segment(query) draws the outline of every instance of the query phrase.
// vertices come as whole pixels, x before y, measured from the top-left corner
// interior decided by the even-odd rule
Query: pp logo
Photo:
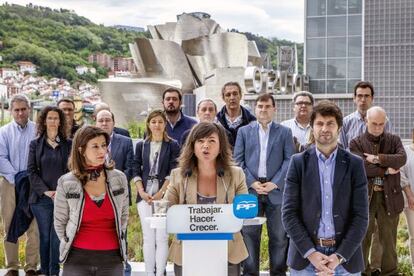
[[[253,195],[247,194],[241,194],[243,195],[238,195],[234,198],[233,205],[233,212],[236,217],[241,219],[252,218],[256,217],[258,212],[258,204],[257,197]]]

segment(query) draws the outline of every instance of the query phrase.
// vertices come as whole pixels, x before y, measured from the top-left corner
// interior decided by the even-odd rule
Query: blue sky
[[[96,0],[89,1],[79,0],[34,0],[30,1],[20,0],[9,0],[7,2],[24,5],[31,3],[35,5],[47,6],[53,8],[64,8],[72,10],[98,24],[103,24],[107,26],[116,24],[142,27],[176,21],[176,15],[185,12],[201,11],[206,12],[225,29],[232,28],[257,34],[267,37],[277,37],[303,43],[304,23],[304,0],[210,0],[206,1],[170,0]],[[1,0],[0,4],[6,2]]]

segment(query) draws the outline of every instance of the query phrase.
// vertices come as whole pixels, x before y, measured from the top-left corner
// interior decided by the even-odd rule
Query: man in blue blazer
[[[267,228],[269,239],[269,249],[270,275],[285,275],[287,269],[286,262],[286,256],[288,244],[288,240],[281,221],[281,211],[282,195],[284,187],[284,181],[290,158],[295,151],[292,134],[290,129],[272,121],[276,111],[275,102],[274,98],[269,94],[261,94],[256,101],[255,113],[257,121],[252,122],[248,125],[240,128],[238,132],[234,150],[234,157],[236,161],[244,170],[246,177],[246,181],[250,193],[258,196],[259,208],[259,216],[265,215],[267,219]],[[246,226],[241,230],[250,256],[243,262],[243,275],[259,275],[259,263],[261,234],[262,226]]]
[[[359,275],[364,268],[364,264],[361,245],[368,227],[368,201],[367,182],[363,162],[361,158],[346,151],[338,146],[338,137],[342,123],[342,112],[332,101],[321,101],[314,107],[310,122],[315,140],[315,146],[312,146],[304,152],[294,155],[291,160],[286,178],[282,209],[282,218],[284,226],[290,238],[290,243],[288,253],[288,264],[291,268],[291,275],[315,275],[317,271],[321,275]]]

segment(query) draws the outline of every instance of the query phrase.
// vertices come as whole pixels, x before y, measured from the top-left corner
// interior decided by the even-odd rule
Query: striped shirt
[[[346,116],[343,120],[343,125],[341,129],[340,138],[339,136],[340,142],[344,148],[345,149],[349,150],[349,145],[351,140],[359,136],[364,133],[365,133],[366,129],[366,123],[361,115],[358,111],[356,111]],[[385,129],[386,132],[391,132],[391,122],[387,119]]]

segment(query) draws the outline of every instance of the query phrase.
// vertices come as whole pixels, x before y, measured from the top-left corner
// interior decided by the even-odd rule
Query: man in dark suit
[[[368,227],[368,197],[366,176],[362,159],[338,147],[338,137],[342,123],[342,114],[340,110],[332,101],[322,101],[314,107],[310,122],[315,140],[315,146],[311,147],[304,152],[294,155],[290,163],[286,178],[282,209],[282,218],[284,226],[290,238],[290,243],[288,253],[288,264],[291,268],[291,275],[319,275],[359,275],[364,268],[364,264],[361,245]]]
[[[256,101],[255,113],[257,120],[239,129],[234,150],[234,157],[236,161],[243,169],[246,176],[246,182],[250,193],[258,196],[259,206],[259,216],[266,216],[267,220],[267,230],[269,238],[269,250],[270,276],[284,275],[287,269],[286,262],[286,257],[288,244],[288,240],[281,221],[281,206],[284,181],[290,158],[295,151],[292,134],[290,129],[272,121],[276,111],[275,101],[271,94],[261,94]],[[243,226],[242,233],[250,256],[243,262],[243,275],[254,276],[259,275],[259,262],[261,234],[262,226]]]
[[[94,112],[92,116],[92,119],[96,121],[96,119],[97,113],[98,113],[102,110],[106,110],[111,112],[110,108],[108,104],[104,102],[99,102],[101,103],[97,103],[94,108]],[[114,126],[113,128],[113,132],[120,135],[130,138],[130,134],[128,130],[126,129]]]
[[[110,135],[110,143],[108,146],[108,159],[112,159],[115,163],[115,168],[125,173],[128,181],[129,197],[129,204],[132,204],[131,196],[131,192],[130,181],[132,177],[133,173],[133,168],[134,164],[133,157],[133,144],[131,139],[125,136],[115,133],[114,130],[115,121],[113,113],[105,109],[103,109],[96,114],[96,126],[102,129]],[[127,261],[125,267],[125,275],[130,275],[131,271],[131,267]]]

